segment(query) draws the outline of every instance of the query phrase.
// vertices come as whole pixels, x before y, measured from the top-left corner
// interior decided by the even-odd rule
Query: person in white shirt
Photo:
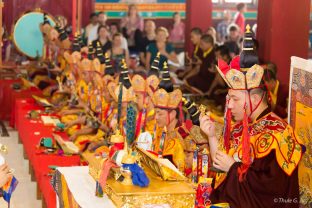
[[[93,43],[91,42],[97,39],[97,32],[99,25],[98,18],[98,14],[94,12],[90,16],[90,23],[86,26],[85,31],[85,36],[87,40],[87,42],[88,44]]]
[[[119,27],[117,23],[113,23],[110,25],[111,41],[112,39],[112,38],[115,34],[120,33]],[[128,44],[127,40],[123,35],[122,37],[121,48],[126,49],[124,50],[128,50]]]

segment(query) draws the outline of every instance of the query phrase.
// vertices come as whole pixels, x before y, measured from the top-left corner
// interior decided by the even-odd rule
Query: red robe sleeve
[[[228,173],[226,178],[212,193],[210,198],[213,203],[218,203],[225,202],[229,203],[231,208],[295,208],[299,207],[299,196],[298,173],[298,166],[294,171],[291,176],[288,176],[280,167],[276,161],[274,149],[266,156],[259,159],[255,159],[251,166],[249,168],[245,179],[243,182],[239,182],[237,171],[238,167],[242,164],[237,162],[233,164]]]

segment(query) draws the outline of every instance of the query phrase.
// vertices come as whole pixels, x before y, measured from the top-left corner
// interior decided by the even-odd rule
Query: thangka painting
[[[306,148],[306,151],[299,166],[299,174],[300,196],[300,203],[305,207],[312,207],[312,139],[312,61],[307,60],[296,57],[292,57],[291,60],[290,83],[289,90],[288,122],[294,129],[297,138],[299,138],[304,144]]]

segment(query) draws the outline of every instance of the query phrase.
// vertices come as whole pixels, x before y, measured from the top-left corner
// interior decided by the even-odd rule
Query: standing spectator
[[[127,38],[128,42],[129,48],[131,51],[137,51],[136,47],[135,46],[135,42],[134,38],[135,32],[136,30],[140,30],[142,31],[144,27],[144,22],[142,18],[140,16],[137,9],[136,5],[132,4],[128,6],[128,12],[127,16],[122,19],[120,25],[120,27],[122,30],[123,35]]]
[[[240,33],[243,37],[244,34],[245,28],[245,19],[244,14],[247,10],[247,5],[244,3],[240,3],[238,4],[237,5],[237,12],[234,18],[234,22],[240,29]]]
[[[180,13],[176,12],[173,15],[173,22],[174,20],[173,26],[170,32],[169,41],[173,43],[173,44],[178,43],[184,42],[185,38],[185,24],[182,22]]]
[[[227,34],[228,26],[230,25],[231,21],[231,15],[230,11],[226,10],[224,10],[223,15],[224,20],[220,22],[217,26],[217,40],[221,43],[225,42]]]
[[[156,34],[155,29],[156,31],[156,26],[154,21],[152,20],[146,20],[144,26],[144,32],[137,30],[135,36],[136,44],[139,52],[140,64],[141,65],[144,67],[146,66],[146,60],[147,46],[152,43],[155,42]]]
[[[118,33],[121,34],[119,28],[118,24],[116,23],[111,23],[110,28],[110,37],[111,41],[113,39],[112,37],[116,34]],[[123,36],[122,35],[122,40],[121,47],[126,50],[128,50],[128,44],[127,39]]]
[[[175,52],[173,46],[169,43],[167,41],[169,35],[167,29],[163,27],[159,27],[156,31],[156,42],[154,42],[148,45],[147,49],[146,60],[146,68],[149,69],[158,52],[160,53],[160,59],[159,64],[160,68],[162,67],[164,62],[166,61],[170,61],[178,64],[178,60]]]
[[[90,23],[86,26],[85,31],[85,38],[87,39],[87,43],[89,44],[92,43],[93,40],[97,39],[97,32],[99,25],[97,12],[96,14],[95,12],[90,15]]]
[[[107,19],[107,15],[103,12],[100,12],[98,15],[98,21],[100,25],[106,26],[107,24],[106,23]]]
[[[109,35],[108,31],[106,26],[102,25],[101,24],[98,28],[98,38],[96,40],[92,41],[92,44],[93,48],[97,48],[97,43],[99,42],[101,46],[103,53],[104,54],[111,49],[112,45],[110,40],[108,39]]]

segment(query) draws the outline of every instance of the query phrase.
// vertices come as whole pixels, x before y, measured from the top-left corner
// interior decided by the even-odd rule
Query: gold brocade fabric
[[[299,171],[298,176],[299,174],[300,197],[300,202],[305,205],[312,204],[312,157],[311,159],[312,151],[312,119],[311,121],[312,115],[312,108],[305,105],[297,101],[296,106],[296,125],[295,132],[296,136],[302,140],[306,148],[306,151],[302,158],[302,161],[299,165]]]
[[[173,161],[176,167],[182,172],[184,172],[185,166],[185,156],[184,152],[183,139],[180,134],[179,134],[177,129],[173,130],[175,131],[168,132],[165,141],[163,149],[163,156],[172,156]],[[160,142],[163,130],[162,128],[157,128],[156,133],[154,140],[154,152],[158,153],[160,149]]]
[[[262,158],[266,156],[274,149],[277,162],[280,167],[287,175],[291,175],[300,162],[302,155],[302,149],[301,145],[302,143],[300,139],[295,137],[293,130],[286,122],[277,116],[273,113],[270,113],[250,125],[249,134],[250,132],[250,142],[252,146],[252,158]],[[239,160],[240,161],[242,157],[242,148],[241,144],[242,128],[243,130],[241,123],[234,126],[231,132],[231,148],[229,153],[236,161]],[[216,180],[216,187],[226,178],[226,174],[218,174]]]
[[[78,87],[77,91],[79,96],[82,100],[83,102],[87,103],[88,101],[88,86],[86,82],[84,80],[80,79],[78,82],[77,89]]]

